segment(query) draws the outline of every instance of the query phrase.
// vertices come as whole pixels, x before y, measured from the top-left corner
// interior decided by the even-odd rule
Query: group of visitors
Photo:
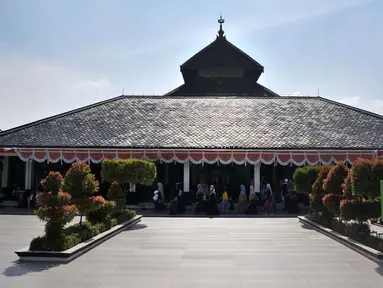
[[[258,204],[263,204],[265,214],[273,214],[276,210],[275,198],[270,184],[263,181],[261,183],[260,200],[256,194],[253,185],[250,185],[248,196],[247,194],[245,185],[240,185],[239,194],[237,199],[230,198],[225,186],[224,188],[221,197],[218,198],[214,184],[209,186],[204,183],[197,184],[195,213],[199,214],[204,213],[208,215],[225,215],[229,213],[229,210],[234,210],[239,214],[246,214],[251,215],[258,214]],[[281,194],[284,210],[290,213],[299,213],[299,208],[296,193],[293,193],[289,185],[288,179],[285,180],[281,187]],[[171,201],[169,209],[169,214],[174,215],[186,212],[186,209],[184,204],[183,193],[181,183],[176,183],[176,189],[175,196]],[[164,189],[162,183],[158,182],[153,198],[156,211],[163,211],[167,208],[164,203]]]

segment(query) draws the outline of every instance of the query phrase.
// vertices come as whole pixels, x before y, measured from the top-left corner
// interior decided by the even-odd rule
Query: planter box
[[[73,247],[67,250],[63,251],[32,251],[27,247],[14,252],[18,255],[20,261],[39,262],[46,262],[67,263],[71,261],[85,253],[112,237],[129,227],[132,226],[141,221],[142,215],[138,215],[133,218],[121,224],[117,225],[112,228]]]
[[[383,253],[379,251],[358,242],[346,236],[340,234],[332,230],[314,222],[310,220],[303,216],[298,216],[299,221],[312,227],[317,231],[341,243],[355,251],[372,260],[377,263],[382,264],[383,262]]]

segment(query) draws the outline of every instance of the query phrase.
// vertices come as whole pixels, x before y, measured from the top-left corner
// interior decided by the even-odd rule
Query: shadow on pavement
[[[379,275],[383,277],[383,264],[379,264],[379,266],[375,268],[375,270]]]
[[[301,227],[308,230],[314,230],[314,228],[307,224],[303,223],[302,222]]]
[[[17,260],[13,262],[12,261],[13,265],[8,267],[4,270],[2,274],[8,277],[16,277],[25,275],[29,273],[45,271],[63,264],[55,263],[31,262],[21,262]]]
[[[123,232],[127,232],[135,230],[139,230],[147,228],[147,225],[139,223],[140,224],[135,224],[135,225],[128,228],[124,230],[123,231]]]

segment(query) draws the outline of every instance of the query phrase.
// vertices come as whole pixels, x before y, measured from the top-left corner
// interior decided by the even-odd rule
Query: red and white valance
[[[100,163],[105,159],[131,159],[129,158],[143,159],[151,161],[160,161],[166,163],[174,163],[172,162],[184,163],[189,161],[194,164],[214,164],[218,162],[224,165],[234,163],[239,165],[263,163],[268,165],[276,163],[285,166],[291,164],[299,166],[306,165],[328,165],[340,161],[344,161],[351,164],[358,159],[373,159],[377,158],[380,152],[376,151],[270,151],[234,150],[230,151],[226,150],[156,150],[152,149],[140,150],[116,150],[108,149],[104,150],[66,149],[29,149],[15,148],[14,150],[20,159],[27,161],[33,160],[38,162],[42,162],[46,161],[52,163],[62,162],[69,163],[77,161],[92,163]]]

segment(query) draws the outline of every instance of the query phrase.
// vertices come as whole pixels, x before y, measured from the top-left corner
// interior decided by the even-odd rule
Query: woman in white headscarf
[[[266,186],[265,201],[264,206],[265,210],[266,211],[264,212],[268,214],[273,213],[273,193],[271,187],[272,186],[268,183]]]

